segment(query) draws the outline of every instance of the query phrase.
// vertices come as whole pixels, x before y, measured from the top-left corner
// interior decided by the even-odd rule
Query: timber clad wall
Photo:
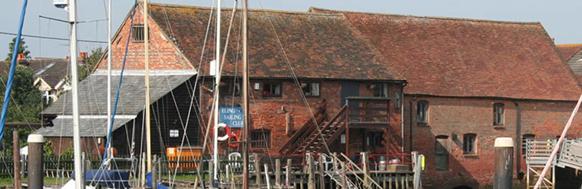
[[[426,174],[431,176],[423,177],[428,187],[437,188],[450,188],[462,185],[467,185],[475,187],[487,185],[492,183],[494,174],[494,151],[493,144],[496,137],[513,137],[516,144],[516,158],[514,162],[522,164],[520,168],[514,168],[516,177],[519,170],[525,172],[525,162],[522,154],[518,158],[521,148],[521,137],[526,134],[534,134],[537,139],[552,139],[560,135],[562,129],[570,115],[575,103],[571,102],[534,101],[522,100],[498,100],[483,98],[460,98],[430,97],[406,95],[405,112],[406,146],[412,142],[412,151],[418,151],[427,157],[427,169]],[[436,170],[437,160],[435,153],[436,136],[448,136],[443,145],[449,153],[448,160],[448,170]],[[429,102],[428,125],[420,124],[416,121],[416,105],[421,99]],[[463,154],[463,134],[476,134],[476,154]],[[503,103],[505,108],[504,115],[504,125],[497,127],[493,127],[493,107],[495,103]],[[582,117],[577,117],[572,128],[568,134],[569,138],[576,138],[582,135]],[[517,120],[518,112],[515,103],[519,105],[521,119]],[[519,137],[516,130],[519,122],[521,127]],[[412,140],[408,138],[412,135]]]

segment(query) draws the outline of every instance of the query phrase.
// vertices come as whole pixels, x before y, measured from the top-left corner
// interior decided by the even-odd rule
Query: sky
[[[249,0],[251,9],[267,9],[301,11],[305,11],[310,7],[315,7],[331,9],[420,16],[429,16],[527,22],[540,22],[557,44],[576,43],[582,43],[582,25],[579,20],[582,16],[582,1],[576,0],[439,0],[301,0]],[[53,37],[68,38],[69,28],[68,24],[41,18],[40,16],[49,17],[67,20],[67,12],[52,5],[53,0],[29,0],[23,33],[27,34]],[[107,0],[78,0],[78,21],[88,21],[78,25],[78,39],[102,41],[107,41],[107,32],[106,11]],[[23,37],[33,57],[64,57],[68,55],[68,41],[60,41]],[[0,32],[16,33],[18,28],[18,22],[23,0],[5,0],[0,8],[0,16],[2,20],[0,27]],[[112,17],[113,33],[136,0],[113,0]],[[155,3],[180,4],[203,6],[209,6],[213,4],[213,0],[149,0]],[[0,34],[0,60],[8,53],[8,44],[13,37],[8,35]],[[78,44],[81,51],[89,51],[95,48],[107,46],[102,43],[86,43],[82,42]],[[223,0],[221,4],[231,6],[234,0]]]

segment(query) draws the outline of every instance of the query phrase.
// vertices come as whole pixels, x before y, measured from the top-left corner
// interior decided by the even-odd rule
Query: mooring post
[[[19,139],[18,130],[15,128],[13,128],[13,163],[14,169],[13,167],[14,175],[14,187],[15,189],[19,189],[21,188],[21,184],[20,165],[20,150]]]
[[[157,167],[157,155],[154,155],[153,158],[153,164],[151,172],[152,177],[151,178],[151,184],[152,189],[157,189],[158,182]]]
[[[500,137],[496,139],[494,144],[495,150],[495,178],[494,189],[504,189],[512,187],[513,165],[513,147],[514,145],[512,137]]]
[[[313,158],[311,153],[306,153],[307,168],[308,178],[308,189],[315,189],[315,176],[313,172]]]
[[[367,152],[361,152],[361,156],[363,169],[364,185],[366,187],[370,187],[370,183],[368,175],[369,173],[368,159],[368,155]]]
[[[324,163],[325,159],[324,155],[320,154],[319,157],[319,164],[318,162],[319,168],[320,179],[319,184],[321,189],[325,188],[325,170]]]
[[[291,175],[291,171],[292,169],[291,167],[292,163],[292,159],[287,159],[286,168],[286,174],[285,172],[286,176],[286,187],[290,187],[291,185],[290,186],[291,177],[290,179]]]
[[[271,189],[271,186],[269,172],[268,166],[265,162],[264,166],[265,182],[266,180],[267,189]]]
[[[254,161],[255,175],[257,187],[260,187],[261,183],[261,169],[259,155],[256,153],[253,154]]]
[[[30,134],[27,139],[29,144],[28,151],[29,149],[28,162],[28,188],[43,188],[44,185],[43,180],[43,146],[45,141],[43,136],[38,134]]]
[[[277,188],[281,188],[281,182],[280,178],[281,174],[281,162],[279,158],[275,159],[275,184]]]

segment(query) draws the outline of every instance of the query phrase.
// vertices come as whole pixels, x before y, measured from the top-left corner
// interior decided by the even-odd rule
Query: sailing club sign
[[[234,128],[242,128],[243,126],[243,111],[241,106],[239,105],[220,105],[219,108],[219,122],[227,124],[229,127]]]

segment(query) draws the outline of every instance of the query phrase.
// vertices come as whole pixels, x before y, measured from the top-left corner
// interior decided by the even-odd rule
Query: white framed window
[[[473,133],[463,134],[463,150],[464,154],[476,154],[477,152],[477,135]]]

